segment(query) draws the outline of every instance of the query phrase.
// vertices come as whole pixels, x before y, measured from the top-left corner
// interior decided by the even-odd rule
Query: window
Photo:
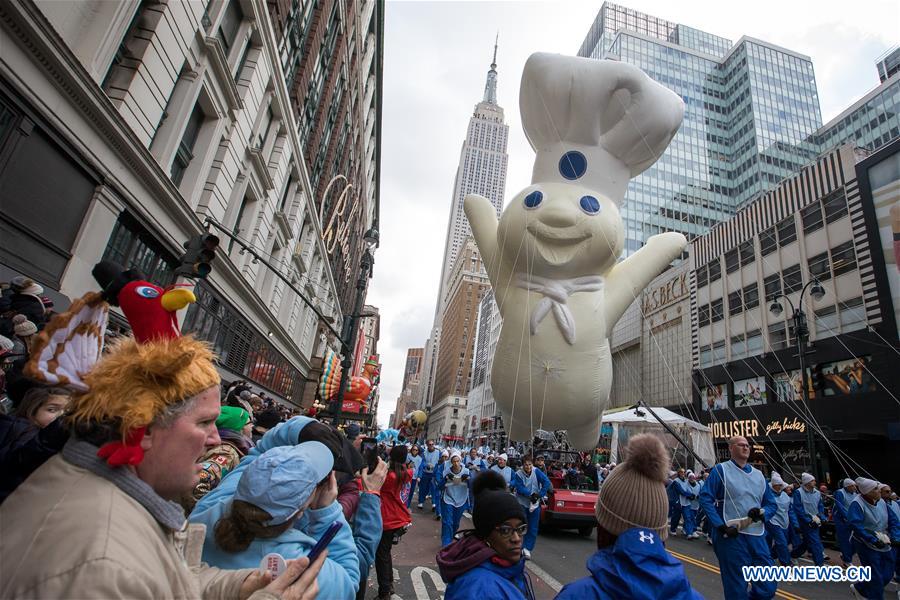
[[[737,249],[733,249],[725,253],[725,263],[726,273],[731,273],[738,269],[740,265],[738,252]]]
[[[150,0],[141,0],[139,5],[119,46],[116,51],[111,64],[101,84],[101,88],[109,94],[115,77],[121,69],[125,68],[125,63],[130,59],[140,61],[140,57],[133,51],[140,27],[141,20],[147,7],[150,3]],[[134,66],[130,70],[135,71]]]
[[[856,266],[855,252],[852,241],[848,241],[833,248],[832,253],[833,271],[835,277],[844,273],[854,270]]]
[[[709,283],[711,284],[716,281],[720,279],[721,275],[721,265],[718,259],[717,259],[708,264],[709,270]]]
[[[743,311],[742,299],[740,290],[730,293],[728,297],[729,315],[734,315],[738,314]]]
[[[865,309],[862,298],[857,298],[847,301],[838,303],[840,313],[839,318],[842,332],[848,332],[866,328],[866,318]]]
[[[725,349],[725,342],[724,341],[716,343],[712,347],[712,360],[713,364],[724,362],[726,360]]]
[[[739,252],[741,266],[745,266],[754,262],[755,258],[754,246],[752,240],[742,243],[738,248],[738,254]]]
[[[230,50],[236,39],[243,17],[243,13],[240,6],[239,0],[229,0],[226,5],[220,25],[217,34],[218,39],[222,43],[225,55],[228,56]]]
[[[762,336],[760,330],[754,330],[747,333],[745,338],[746,348],[746,352],[748,356],[755,356],[762,353]]]
[[[779,273],[775,273],[775,274],[765,277],[764,282],[764,287],[765,299],[769,300],[781,294],[782,292],[781,277]]]
[[[707,303],[698,308],[698,327],[704,327],[710,323],[710,307]]]
[[[802,280],[802,276],[799,264],[797,264],[784,270],[783,274],[784,288],[784,293],[789,294],[793,292],[798,291],[802,288],[803,283]]]
[[[190,116],[181,140],[177,149],[176,154],[171,167],[171,177],[174,184],[179,185],[188,166],[193,158],[192,152],[205,117],[199,104],[196,104]]]
[[[151,281],[162,287],[173,283],[175,278],[173,270],[177,265],[177,260],[171,253],[167,252],[148,230],[141,225],[135,218],[128,213],[121,213],[113,229],[103,255],[103,260],[109,260],[128,268],[138,269]]]
[[[809,268],[810,276],[819,280],[824,281],[831,278],[831,272],[829,262],[828,252],[827,251],[809,259]]]
[[[760,246],[761,254],[765,256],[773,252],[777,247],[777,237],[775,228],[770,228],[760,233]]]
[[[731,337],[731,360],[736,360],[745,357],[747,353],[745,340],[743,334]]]
[[[697,288],[705,287],[708,283],[708,268],[704,265],[697,269],[695,277],[696,277],[696,284]]]
[[[823,203],[825,215],[825,219],[828,223],[832,223],[846,215],[848,213],[846,197],[842,188],[823,199]]]
[[[744,310],[748,310],[757,307],[759,304],[759,299],[758,288],[756,284],[751,284],[743,289]]]
[[[776,225],[779,247],[783,247],[788,244],[796,240],[796,229],[793,217],[789,217]]]
[[[784,322],[781,322],[770,325],[768,330],[769,336],[769,347],[772,351],[787,348],[788,342],[786,331],[786,326]]]
[[[817,331],[822,333],[837,334],[838,321],[836,307],[832,305],[815,311],[815,322]]]
[[[706,367],[712,365],[712,351],[711,346],[707,345],[700,348],[699,362],[701,367]]]
[[[719,299],[712,302],[710,306],[711,316],[711,322],[716,323],[724,318],[723,309],[723,299]]]
[[[824,225],[821,207],[821,203],[817,202],[809,206],[808,206],[801,211],[801,216],[803,224],[804,232],[808,234],[822,228]]]

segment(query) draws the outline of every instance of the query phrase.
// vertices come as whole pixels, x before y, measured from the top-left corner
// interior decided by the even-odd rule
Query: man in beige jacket
[[[198,460],[206,448],[220,443],[215,424],[219,411],[219,378],[207,345],[188,337],[138,344],[130,338],[116,345],[84,378],[90,389],[74,398],[69,419],[74,434],[61,453],[45,463],[0,506],[0,598],[236,598],[315,598],[315,576],[323,558],[307,569],[308,559],[293,562],[284,577],[260,576],[256,570],[225,571],[200,564],[204,526],[187,526],[184,514],[176,500],[191,491],[199,476]]]

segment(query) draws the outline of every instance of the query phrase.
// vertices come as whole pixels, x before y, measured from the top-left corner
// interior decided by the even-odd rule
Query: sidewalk
[[[417,509],[415,502],[412,507],[413,523],[398,545],[394,546],[392,554],[394,570],[394,600],[437,600],[442,598],[445,586],[438,572],[435,557],[440,549],[440,521],[434,520],[430,502],[426,501],[423,510]],[[552,586],[554,582],[549,584],[529,570],[529,574],[537,599],[552,599],[556,593]],[[370,600],[377,597],[377,583],[374,565],[370,573],[366,595],[366,599]],[[471,521],[464,518],[460,526],[461,529],[472,528]]]

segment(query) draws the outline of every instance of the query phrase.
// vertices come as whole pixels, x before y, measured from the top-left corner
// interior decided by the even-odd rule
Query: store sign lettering
[[[352,258],[350,250],[350,240],[351,226],[360,210],[361,202],[355,202],[345,219],[343,214],[346,212],[349,194],[342,193],[332,213],[328,223],[323,233],[323,238],[327,253],[332,255],[336,247],[340,246],[345,278],[345,282],[349,282],[352,271]]]
[[[806,424],[795,416],[791,421],[786,416],[782,421],[774,420],[766,426],[766,435],[779,434],[792,432],[804,433],[806,429]]]
[[[687,274],[685,273],[673,278],[664,284],[644,294],[643,303],[643,312],[645,315],[649,313],[665,307],[681,299],[688,293],[688,289],[686,279]]]
[[[773,420],[764,426],[757,419],[736,420],[715,422],[710,424],[715,439],[727,439],[735,436],[752,437],[780,435],[792,433],[806,433],[806,423],[798,418],[786,418]]]

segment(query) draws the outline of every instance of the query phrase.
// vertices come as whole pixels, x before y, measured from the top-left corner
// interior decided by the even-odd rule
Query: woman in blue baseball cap
[[[208,523],[202,558],[209,565],[227,569],[257,568],[268,553],[278,553],[287,560],[307,555],[319,538],[335,520],[344,524],[328,547],[329,554],[317,579],[320,598],[354,598],[359,581],[359,569],[356,548],[351,531],[336,500],[337,486],[332,470],[334,463],[333,452],[324,444],[316,440],[289,446],[278,446],[264,452],[243,470],[240,479],[224,513],[215,523]],[[206,522],[193,513],[191,521]]]

